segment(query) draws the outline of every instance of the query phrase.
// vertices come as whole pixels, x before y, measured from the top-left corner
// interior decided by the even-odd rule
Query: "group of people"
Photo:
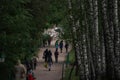
[[[55,62],[58,63],[58,54],[59,56],[58,48],[60,48],[60,52],[62,53],[63,47],[66,47],[65,48],[66,50],[66,54],[68,52],[68,48],[69,46],[67,41],[65,44],[65,46],[64,46],[63,42],[63,40],[60,41],[60,43],[58,39],[55,43],[55,49],[56,47],[54,54],[55,58]],[[49,72],[51,70],[51,66],[53,63],[52,54],[51,50],[46,49],[43,53],[43,59],[45,60],[45,64],[49,64],[48,65]]]
[[[69,45],[67,41],[65,42],[65,46],[64,46],[63,41],[62,39],[59,43],[59,41],[58,39],[55,43],[55,47],[57,51],[59,47],[60,49],[61,54],[62,53],[63,47],[65,47],[66,51],[67,54],[68,50]]]
[[[43,53],[43,58],[45,62],[45,64],[49,64],[48,65],[49,72],[51,70],[51,66],[53,63],[52,54],[51,50],[46,49]],[[58,50],[55,50],[54,54],[55,58],[55,61],[57,64],[58,60],[58,54],[59,56]]]
[[[28,61],[29,60],[25,59],[25,62],[22,64],[20,60],[17,60],[15,67],[15,71],[14,72],[15,76],[15,80],[35,80],[35,78],[33,70],[35,70],[37,65],[37,61],[36,57],[33,57],[32,59]]]
[[[51,50],[46,49],[43,54],[43,59],[44,59],[46,64],[48,64],[49,68],[49,72],[51,70],[51,66],[53,62],[52,58],[52,54]]]
[[[46,40],[45,38],[43,41],[43,47],[48,46],[52,45],[51,44],[52,38],[51,36],[50,38]]]
[[[34,57],[30,60],[27,60],[27,58],[25,58],[25,62],[22,64],[20,60],[17,60],[15,67],[15,72],[14,70],[15,74],[14,72],[15,76],[15,80],[35,80],[35,78],[33,70],[35,70],[37,65],[37,59],[38,58]],[[58,54],[59,56],[58,48],[60,48],[60,52],[62,53],[63,47],[65,47],[66,51],[67,54],[68,50],[69,45],[67,41],[64,46],[63,41],[62,39],[59,43],[59,41],[58,39],[55,43],[55,48],[56,48],[54,53],[55,59],[56,64],[58,61]],[[51,50],[47,49],[43,52],[43,57],[45,61],[45,63],[49,64],[48,65],[48,70],[50,71],[51,70],[51,66],[53,63],[52,54]]]

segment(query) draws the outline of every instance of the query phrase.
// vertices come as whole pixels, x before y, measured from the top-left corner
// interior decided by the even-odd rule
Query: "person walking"
[[[46,63],[47,62],[48,56],[49,52],[48,54],[48,49],[46,49],[43,53],[43,60],[44,58]]]
[[[59,53],[57,49],[54,53],[55,59],[56,64],[58,61],[58,57]]]
[[[51,44],[52,38],[51,36],[48,40],[48,46],[52,45]]]
[[[26,80],[26,72],[27,72],[26,68],[23,64],[22,65],[20,60],[17,60],[17,62],[15,66],[15,80]]]
[[[30,70],[31,69],[30,60],[26,59],[28,58],[26,56],[24,61],[26,61],[24,63],[27,71],[26,72],[27,75]],[[26,80],[28,80],[28,76],[26,76]]]
[[[68,49],[69,45],[67,41],[65,44],[66,54],[68,51]]]
[[[58,41],[59,41],[58,39],[55,43],[55,47],[57,51],[59,46]]]
[[[50,49],[48,52],[48,58],[47,56],[48,60],[47,63],[48,61],[48,66],[49,72],[51,70],[51,66],[53,62],[52,57],[52,53]]]
[[[36,69],[37,63],[37,59],[34,55],[33,59],[34,65],[34,71]]]
[[[60,41],[59,45],[61,53],[62,53],[63,45],[63,41],[64,40]]]

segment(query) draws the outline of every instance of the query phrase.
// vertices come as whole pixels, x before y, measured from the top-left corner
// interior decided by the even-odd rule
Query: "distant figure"
[[[46,49],[43,54],[43,58],[45,59],[45,62],[47,62],[48,56],[49,52],[48,54],[48,49]]]
[[[52,57],[52,53],[50,49],[48,52],[48,60],[47,60],[49,68],[49,72],[51,70],[51,66],[53,62]]]
[[[55,47],[57,51],[59,46],[58,41],[59,41],[58,39],[55,43]]]
[[[57,49],[54,53],[55,59],[56,64],[58,61],[58,57],[59,53]]]
[[[62,53],[63,45],[63,41],[64,40],[60,41],[59,45],[61,53]]]
[[[33,58],[34,70],[36,69],[37,63],[37,59],[38,58],[34,57]]]
[[[28,72],[25,74],[29,74],[28,73],[31,68],[30,62],[27,58],[26,56],[25,58],[25,62],[24,63],[27,70],[26,72]],[[26,80],[28,80],[28,76],[26,76]]]
[[[51,44],[52,39],[51,36],[48,40],[48,46],[52,45]]]
[[[32,58],[30,60],[30,69],[34,70],[34,62]]]
[[[31,67],[30,66],[30,61],[26,58],[25,57],[25,62],[24,63],[26,67],[28,73],[28,71],[29,71]]]
[[[24,65],[20,63],[22,62],[19,60],[18,60],[15,66],[15,80],[26,80],[26,71],[27,71]]]
[[[65,44],[66,54],[68,51],[68,49],[69,45],[67,41]]]

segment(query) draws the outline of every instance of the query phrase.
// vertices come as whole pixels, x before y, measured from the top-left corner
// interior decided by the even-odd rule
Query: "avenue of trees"
[[[62,38],[71,40],[73,45],[72,44],[75,54],[75,60],[76,76],[79,76],[79,80],[120,80],[120,26],[120,1],[118,0],[1,0],[0,3],[0,54],[6,55],[5,56],[6,60],[5,62],[9,68],[9,70],[12,66],[16,58],[20,58],[22,60],[26,57],[30,57],[34,55],[37,49],[42,43],[42,38],[43,40],[42,34],[44,30],[54,25],[60,26],[63,29]],[[0,63],[0,68],[2,68],[1,65]],[[1,79],[4,80],[9,80],[7,79]],[[5,76],[9,76],[7,75],[5,74]]]
[[[69,26],[72,32],[73,38],[72,36],[73,41],[73,45],[75,50],[76,60],[76,72],[79,77],[80,80],[120,80],[120,37],[120,20],[119,22],[120,16],[120,1],[118,0],[100,0],[102,1],[96,0],[68,0],[68,5],[69,13],[68,18],[69,16]],[[79,68],[79,72],[78,70]]]
[[[56,18],[58,19],[63,16],[64,17],[59,20],[59,25],[57,22],[56,24],[62,27],[64,32],[63,33],[65,34],[62,34],[64,39],[68,39],[72,40],[74,52],[75,52],[75,60],[76,76],[79,76],[79,79],[82,80],[120,80],[120,26],[120,20],[119,22],[120,16],[120,1],[118,0],[100,0],[102,1],[96,0],[64,0],[56,1],[58,0],[53,0],[56,5],[54,4],[57,10],[63,10],[61,11],[53,12],[54,14],[61,13],[58,18],[57,16]]]

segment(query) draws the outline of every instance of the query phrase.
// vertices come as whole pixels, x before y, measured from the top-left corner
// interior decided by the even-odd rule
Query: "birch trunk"
[[[114,54],[113,50],[113,46],[112,37],[110,33],[111,32],[109,28],[111,26],[107,24],[110,24],[110,19],[108,22],[108,17],[110,16],[107,16],[107,4],[108,4],[106,0],[102,0],[102,6],[103,20],[103,28],[104,32],[103,30],[104,35],[104,39],[105,49],[106,63],[106,78],[109,80],[114,80],[114,66],[113,68],[114,64],[113,61],[114,57],[113,59],[114,55],[112,54]]]
[[[94,53],[95,57],[95,61],[96,60],[95,64],[96,68],[95,66],[96,77],[96,80],[99,80],[101,78],[100,75],[100,59],[101,61],[100,56],[100,49],[99,51],[100,47],[99,34],[98,21],[98,1],[97,0],[93,0],[94,16],[94,30],[95,34],[94,32],[95,38],[95,48],[96,46],[95,51],[95,55]]]
[[[99,3],[101,3],[98,7],[98,1],[99,0],[76,0],[74,1],[79,2],[80,6],[77,4],[76,6],[75,3],[73,8],[72,1],[73,0],[68,0],[70,13],[69,12],[70,24],[72,26],[71,30],[73,35],[73,41],[75,53],[76,63],[76,71],[80,68],[80,73],[79,71],[80,79],[83,80],[103,80],[102,75],[100,74],[104,74],[106,71],[106,79],[109,80],[117,80],[119,79],[118,75],[120,75],[119,67],[120,68],[119,64],[120,58],[119,60],[120,53],[119,55],[120,49],[119,51],[120,45],[120,28],[117,26],[120,24],[119,21],[120,9],[118,7],[120,7],[120,3],[119,6],[118,5],[118,0],[103,0],[100,2]],[[101,12],[97,13],[100,8]],[[103,15],[99,17],[98,15]],[[80,13],[78,14],[77,12],[78,12]],[[100,23],[100,28],[99,26]],[[78,11],[76,10],[80,10]],[[101,27],[102,25],[102,29]],[[78,67],[79,64],[79,68]],[[100,31],[102,32],[99,32]]]
[[[76,32],[77,24],[76,26],[77,22],[76,23],[73,15],[72,12],[72,1],[70,0],[68,0],[68,3],[70,12],[69,16],[70,20],[71,25],[70,23],[71,27],[72,37],[73,38],[72,42],[73,40],[73,45],[75,52],[75,58],[76,72],[76,77],[78,74],[79,69],[78,65],[78,61],[79,51],[80,51],[78,47],[79,47],[78,44],[79,44],[77,40]]]
[[[114,28],[114,47],[115,59],[115,63],[114,61],[115,67],[115,80],[119,80],[120,79],[119,74],[120,76],[120,72],[119,67],[120,67],[119,62],[120,59],[119,58],[120,53],[119,50],[120,41],[119,37],[119,33],[120,31],[118,25],[118,0],[113,0],[114,16],[113,20]]]

